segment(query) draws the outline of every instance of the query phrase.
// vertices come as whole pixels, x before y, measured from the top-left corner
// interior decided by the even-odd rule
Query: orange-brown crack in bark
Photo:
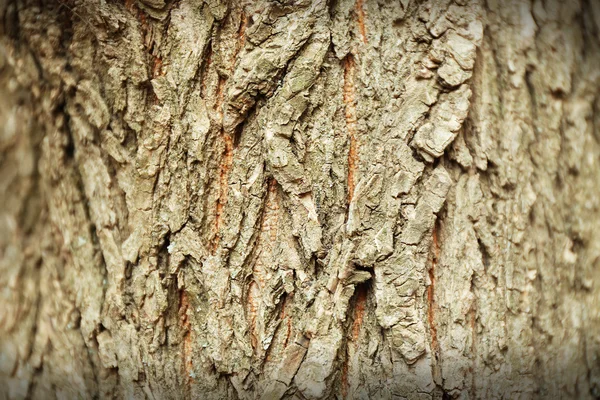
[[[362,41],[366,44],[367,42],[365,23],[365,13],[363,7],[364,0],[357,0],[355,4],[355,10],[357,17],[358,26]]]
[[[356,304],[354,310],[354,318],[351,333],[352,331],[352,342],[355,343],[357,342],[360,331],[363,321],[365,311],[367,296],[367,292],[366,287],[361,285],[357,289],[357,297]]]
[[[280,320],[282,320],[286,317],[286,313],[285,308],[288,300],[288,296],[284,294],[282,305],[279,317]],[[271,237],[273,236],[272,234]]]
[[[347,398],[348,390],[348,368],[349,362],[348,358],[349,356],[350,355],[346,354],[346,359],[343,364],[342,369],[342,374],[341,378],[342,382],[342,398]]]
[[[356,64],[353,56],[350,53],[344,60],[344,74],[343,99],[345,106],[345,111],[346,127],[349,139],[348,166],[348,176],[347,180],[348,190],[348,204],[352,199],[356,182],[356,172],[358,165],[358,157],[357,122],[355,96],[356,98],[355,79],[355,74]]]
[[[248,20],[245,14],[242,13],[241,18],[240,25],[238,33],[238,41],[235,53],[232,62],[231,69],[233,69],[236,60],[240,50],[241,50],[245,42],[245,31],[247,26],[247,22]]]
[[[154,45],[152,35],[151,27],[145,12],[137,7],[133,0],[125,0],[125,8],[136,18],[137,18],[140,24],[142,38],[147,52],[151,58],[151,69],[153,78],[164,75],[162,58],[154,53]],[[158,104],[159,100],[154,91],[152,91],[151,100],[154,105]]]
[[[292,324],[291,318],[286,316],[286,306],[288,302],[288,299],[292,297],[293,293],[288,294],[290,295],[285,296],[285,297],[283,301],[282,308],[280,316],[280,321],[285,321],[283,320],[287,318],[287,330],[285,340],[284,338],[283,348],[286,348],[288,344],[289,340],[291,336],[292,326],[291,322]]]
[[[351,334],[347,344],[346,357],[342,367],[342,394],[343,398],[346,398],[348,393],[348,377],[350,358],[356,351],[361,328],[363,323],[366,306],[367,296],[367,288],[363,285],[361,285],[356,288],[356,301],[353,313],[353,320],[350,332]]]
[[[229,176],[233,162],[233,138],[228,134],[221,131],[223,133],[224,145],[219,171],[219,194],[216,207],[215,228],[216,234],[213,242],[212,253],[215,254],[220,242],[220,231],[222,223],[222,216],[224,207],[227,201],[228,182]]]
[[[190,385],[192,381],[193,367],[191,355],[192,355],[191,329],[188,314],[188,310],[190,306],[189,300],[185,291],[181,291],[179,312],[180,316],[181,325],[185,332],[183,340],[183,352],[184,374],[187,384]]]
[[[221,160],[219,167],[219,193],[216,206],[215,225],[215,236],[212,245],[212,253],[215,254],[220,242],[220,230],[222,223],[222,218],[223,210],[227,200],[227,196],[229,173],[231,169],[233,161],[233,138],[221,128],[220,133],[223,138],[224,144]],[[226,78],[219,77],[216,93],[216,100],[214,107],[218,114],[219,120],[222,123],[223,115],[222,103],[223,102]]]
[[[134,10],[136,10],[135,4],[135,0],[125,0],[124,4],[125,4],[126,9],[130,11],[130,12],[134,12]]]
[[[258,308],[257,304],[259,300],[260,291],[258,285],[255,280],[257,278],[253,276],[253,279],[249,287],[247,303],[248,307],[249,326],[249,331],[252,348],[256,349],[258,344],[258,340],[256,330],[256,319],[258,311],[257,308]]]
[[[276,242],[277,234],[277,225],[279,217],[279,207],[277,193],[277,181],[273,178],[271,178],[268,185],[268,190],[266,198],[264,214],[260,229],[260,233],[256,245],[258,249],[256,261],[253,266],[252,281],[249,287],[248,298],[248,315],[249,319],[251,343],[254,349],[257,349],[259,332],[257,332],[256,321],[261,301],[260,297],[265,285],[267,278],[267,270],[266,265],[274,260],[272,253],[272,245]],[[285,314],[285,300],[282,309],[283,317]]]
[[[153,56],[153,63],[152,74],[156,79],[156,77],[164,75],[164,73],[162,69],[163,63],[161,58],[157,56]]]
[[[290,336],[291,338],[292,327],[292,323],[291,318],[288,317],[287,322],[287,330],[286,337],[284,341],[283,347],[286,348],[289,342]]]
[[[133,0],[126,0],[125,5],[126,9],[139,21],[143,40],[147,51],[151,53],[152,48],[151,44],[152,40],[152,36],[150,30],[150,26],[148,22],[146,14],[143,10],[139,9]]]
[[[233,157],[234,143],[232,135],[221,128],[220,133],[224,141],[224,147],[219,168],[219,194],[216,207],[215,222],[215,235],[211,249],[213,256],[216,252],[220,242],[220,231],[222,224],[222,218],[223,210],[227,201],[228,181],[233,162]],[[220,124],[222,124],[224,115],[223,106],[227,78],[219,77],[216,93],[216,100],[214,107],[217,112]],[[242,47],[245,40],[245,29],[247,24],[247,20],[246,16],[242,14],[238,36],[238,42],[236,46],[236,50],[232,58],[230,69],[232,71],[239,52]]]
[[[440,251],[438,239],[438,228],[437,223],[434,226],[432,234],[432,248],[433,252],[432,257],[432,264],[428,272],[430,283],[427,289],[427,297],[428,307],[427,314],[431,337],[431,351],[434,353],[432,357],[436,357],[438,350],[437,330],[435,324],[435,302],[434,298],[435,280],[435,270],[439,256],[439,251]]]

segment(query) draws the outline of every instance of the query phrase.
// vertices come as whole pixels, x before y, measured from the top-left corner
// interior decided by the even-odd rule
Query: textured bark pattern
[[[521,0],[335,0],[259,1],[189,0],[0,0],[0,287],[0,398],[229,398],[233,399],[428,398],[600,398],[600,391],[600,61],[600,3],[595,1]]]

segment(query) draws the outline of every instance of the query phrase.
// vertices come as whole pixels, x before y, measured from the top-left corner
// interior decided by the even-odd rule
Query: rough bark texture
[[[352,398],[401,399],[600,398],[600,3],[596,1],[522,0],[319,0],[227,2],[223,0],[0,0],[0,374],[0,398],[174,398],[291,399]]]

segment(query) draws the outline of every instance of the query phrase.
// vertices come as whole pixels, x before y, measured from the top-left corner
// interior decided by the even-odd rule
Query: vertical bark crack
[[[346,127],[349,141],[348,162],[347,189],[348,191],[348,203],[350,203],[354,194],[354,190],[356,185],[356,174],[358,166],[359,156],[357,133],[356,97],[355,78],[356,63],[353,55],[349,54],[343,61],[344,67],[343,99],[345,107],[345,111]]]
[[[182,356],[184,371],[184,375],[183,379],[186,384],[186,391],[189,395],[191,389],[190,387],[192,382],[193,374],[192,351],[191,326],[190,324],[188,311],[189,311],[190,304],[188,296],[184,289],[180,291],[180,304],[179,309],[181,326],[184,332],[182,351],[183,352]]]
[[[362,40],[366,45],[367,41],[367,37],[365,23],[364,0],[357,0],[355,5],[355,9],[359,31]]]
[[[432,357],[437,360],[439,353],[439,346],[437,336],[437,330],[435,320],[435,300],[434,296],[435,286],[435,271],[439,257],[440,249],[440,245],[438,239],[438,224],[437,221],[434,225],[432,235],[432,258],[431,265],[428,271],[430,283],[427,289],[427,300],[428,304],[427,313],[428,321],[430,329]]]
[[[213,254],[215,254],[220,242],[220,230],[223,222],[222,217],[224,208],[227,201],[227,196],[229,176],[233,165],[234,139],[231,133],[225,131],[222,126],[224,117],[223,104],[227,80],[225,77],[219,77],[216,93],[216,101],[214,106],[217,112],[220,126],[221,124],[220,135],[223,138],[224,146],[219,167],[219,193],[216,207],[215,226],[215,236],[211,248]],[[245,41],[245,30],[247,23],[247,17],[242,14],[240,25],[238,32],[238,40],[236,45],[236,49],[233,55],[229,69],[233,71],[237,57]]]
[[[367,305],[367,301],[369,286],[370,282],[363,282],[355,287],[354,301],[350,303],[354,305],[352,312],[352,322],[350,326],[350,334],[346,344],[346,348],[345,357],[341,369],[341,388],[342,396],[344,399],[348,397],[349,383],[349,376],[351,364],[351,357],[359,351],[359,338],[365,315]]]

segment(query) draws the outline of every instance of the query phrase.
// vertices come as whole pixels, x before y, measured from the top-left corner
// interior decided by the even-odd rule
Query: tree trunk
[[[0,287],[0,398],[299,399],[600,398],[600,1],[521,0],[345,0],[247,1],[204,0],[0,0]]]

